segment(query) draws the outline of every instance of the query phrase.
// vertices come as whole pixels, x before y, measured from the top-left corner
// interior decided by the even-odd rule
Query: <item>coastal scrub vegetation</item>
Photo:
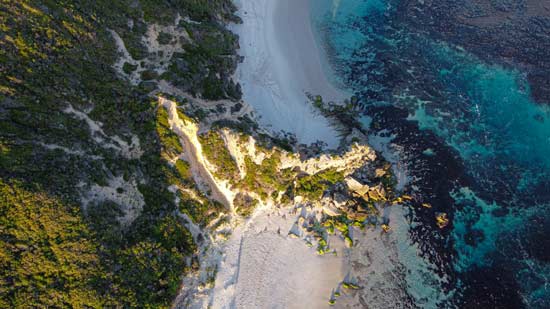
[[[0,294],[0,307],[169,308],[178,291],[184,275],[194,268],[187,261],[196,259],[197,245],[186,226],[188,217],[203,228],[224,211],[224,205],[209,199],[197,189],[189,163],[177,158],[183,149],[178,136],[171,131],[166,110],[150,99],[159,79],[165,79],[183,91],[201,98],[239,100],[241,88],[229,78],[238,61],[236,37],[222,26],[226,22],[239,20],[234,14],[235,8],[230,0],[187,0],[165,1],[147,0],[93,1],[71,0],[21,0],[0,2],[0,128]],[[233,185],[256,194],[262,199],[300,195],[312,200],[319,199],[330,186],[342,180],[344,175],[334,170],[326,170],[314,175],[297,175],[299,171],[280,169],[281,155],[275,147],[259,165],[249,157],[245,158],[246,175],[240,180],[238,167],[218,131],[213,130],[199,137],[207,160],[217,167],[216,177],[230,180]],[[173,25],[179,15],[179,27],[184,29],[192,40],[183,45],[184,52],[174,54],[162,75],[150,66],[140,73],[143,81],[134,86],[121,75],[137,71],[138,64],[152,57],[142,39],[150,24]],[[114,178],[127,185],[115,188],[117,195],[142,200],[143,206],[128,222],[120,219],[131,213],[126,204],[104,193]],[[120,75],[113,66],[119,57],[112,31],[120,35],[129,54],[136,62],[123,64]],[[249,216],[259,202],[254,196],[239,195],[235,203],[241,216]],[[255,124],[248,118],[238,124],[243,131],[253,129]],[[276,146],[291,150],[291,142],[282,141]],[[192,117],[200,119],[207,113],[199,109]],[[169,42],[169,36],[161,35],[159,44]],[[127,186],[135,187],[136,193],[124,191]],[[187,122],[191,119],[180,112],[180,118]]]
[[[263,160],[261,164],[257,164],[248,156],[245,157],[246,176],[239,182],[238,186],[244,190],[256,192],[262,200],[266,200],[273,193],[277,194],[281,191],[285,191],[288,186],[290,185],[295,173],[290,169],[281,170],[280,167],[280,152],[275,151]]]
[[[0,179],[0,223],[2,227],[0,247],[0,289],[2,296],[0,300],[0,308],[17,307],[38,307],[42,306],[61,307],[70,305],[77,307],[100,307],[103,303],[100,298],[100,293],[94,283],[101,280],[102,274],[98,244],[94,239],[93,233],[87,226],[75,207],[67,206],[56,198],[44,193],[34,193],[25,188],[20,181],[4,181]]]
[[[165,108],[161,107],[157,108],[156,131],[159,138],[164,152],[165,152],[170,156],[174,156],[180,154],[183,150],[182,146],[177,135],[171,130],[168,120],[168,114]]]
[[[177,161],[175,167],[170,167],[162,156],[162,152],[177,153],[182,149],[180,143],[168,130],[166,115],[150,101],[151,82],[133,86],[118,75],[113,66],[119,55],[110,30],[119,34],[132,57],[137,60],[147,58],[148,51],[141,38],[147,32],[148,23],[172,24],[179,14],[186,28],[194,34],[195,41],[211,49],[199,63],[196,57],[186,59],[188,67],[196,67],[196,76],[190,74],[187,80],[197,96],[203,96],[209,68],[225,77],[236,64],[220,60],[236,53],[231,48],[234,41],[221,24],[235,19],[233,4],[228,0],[157,1],[152,0],[82,1],[81,0],[0,1],[0,131],[0,287],[2,308],[31,307],[115,307],[168,308],[176,295],[183,275],[190,270],[185,261],[196,253],[196,244],[177,211],[188,212],[200,223],[212,218],[220,208],[212,204],[197,206],[194,195],[176,205],[175,195],[167,189],[175,183],[193,187],[187,164]],[[107,197],[86,196],[92,187],[105,188],[113,178],[135,185],[143,199],[143,209],[128,223],[118,219],[126,210],[123,204]],[[224,79],[206,93],[227,95],[230,83]],[[211,40],[227,38],[224,49],[212,48]],[[127,62],[123,72],[135,72],[136,66]],[[117,187],[117,194],[131,194]],[[145,77],[155,80],[160,77],[153,74]],[[126,143],[133,151],[124,151]],[[208,42],[202,43],[202,33]]]
[[[296,195],[300,195],[307,199],[314,200],[320,199],[324,191],[328,189],[332,185],[345,179],[343,173],[339,172],[335,169],[327,169],[321,172],[311,175],[306,175],[299,177],[296,181],[295,189]]]
[[[238,168],[237,164],[226,147],[223,139],[219,132],[214,130],[211,130],[202,135],[199,135],[199,140],[202,146],[203,152],[209,162],[215,165],[216,170],[215,172],[215,176],[221,179],[225,179],[234,182],[238,176]]]
[[[219,214],[225,210],[225,206],[217,201],[209,199],[202,195],[192,195],[187,191],[182,191],[179,193],[180,203],[180,211],[185,214],[186,214],[197,224],[204,227],[210,222],[218,217]]]

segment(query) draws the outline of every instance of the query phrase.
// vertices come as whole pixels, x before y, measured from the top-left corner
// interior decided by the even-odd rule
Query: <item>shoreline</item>
[[[309,102],[305,92],[322,96],[325,101],[341,102],[352,96],[335,86],[327,75],[328,68],[324,68],[329,62],[316,38],[312,23],[310,0],[280,0],[276,1],[264,0],[235,0],[240,15],[243,20],[243,24],[232,26],[234,32],[239,35],[240,50],[239,54],[245,58],[239,66],[235,75],[243,90],[243,100],[254,108],[260,124],[271,129],[274,133],[287,132],[294,134],[299,143],[309,144],[319,141],[325,142],[329,148],[337,148],[340,140],[338,133],[331,125],[329,120],[319,114]]]
[[[295,135],[299,143],[306,144],[322,141],[330,148],[335,149],[341,144],[339,134],[327,119],[309,103],[306,93],[323,96],[324,101],[342,102],[352,96],[331,83],[329,62],[314,29],[310,0],[235,0],[239,15],[243,20],[243,24],[231,26],[233,31],[239,35],[240,48],[239,53],[244,59],[235,72],[235,78],[241,85],[243,92],[243,100],[255,110],[258,123],[275,133],[287,132]],[[239,307],[245,308],[274,307],[282,306],[292,308],[307,307],[326,308],[330,306],[329,302],[351,272],[345,240],[337,236],[330,236],[328,241],[339,254],[318,255],[316,248],[310,248],[301,236],[296,239],[288,232],[295,229],[301,230],[300,218],[320,217],[322,209],[300,206],[281,208],[266,205],[256,211],[253,217],[235,227],[226,243],[222,245],[212,290],[204,295],[206,299],[198,300],[196,307],[204,307],[205,303],[214,308]]]

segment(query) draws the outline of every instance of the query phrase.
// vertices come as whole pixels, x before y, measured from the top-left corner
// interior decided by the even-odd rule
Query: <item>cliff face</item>
[[[313,265],[321,261],[316,259],[314,252],[320,255],[330,254],[324,262],[335,271],[328,276],[336,285],[343,277],[334,264],[345,262],[335,256],[347,254],[343,246],[353,247],[359,230],[380,228],[383,234],[391,229],[383,214],[385,208],[411,200],[408,196],[398,196],[394,189],[396,180],[389,164],[383,161],[365,142],[365,137],[356,131],[355,141],[335,152],[310,155],[284,149],[277,145],[280,141],[272,137],[260,134],[257,130],[212,126],[208,122],[189,117],[186,113],[189,104],[182,104],[158,94],[158,114],[166,113],[168,128],[179,140],[182,147],[167,158],[167,162],[184,162],[190,172],[189,182],[176,184],[171,187],[180,206],[181,215],[188,219],[190,225],[201,225],[194,229],[198,247],[197,258],[199,262],[196,269],[185,276],[181,291],[175,303],[177,307],[193,307],[222,306],[229,301],[227,297],[237,297],[237,277],[242,274],[253,282],[267,280],[275,286],[299,270],[301,264],[311,273],[326,279]],[[267,262],[266,271],[284,269],[283,273],[267,275],[258,273],[256,267],[248,264],[250,260]],[[201,196],[207,197],[199,203],[214,203],[220,207],[216,210],[183,202]],[[328,297],[327,286],[312,288],[319,298]],[[242,294],[250,292],[250,288],[243,288]],[[306,247],[315,247],[316,251],[308,251]],[[293,241],[294,237],[301,239],[303,243]],[[293,249],[300,253],[299,257],[294,256]],[[279,298],[268,298],[276,303]],[[298,263],[291,266],[293,260]]]

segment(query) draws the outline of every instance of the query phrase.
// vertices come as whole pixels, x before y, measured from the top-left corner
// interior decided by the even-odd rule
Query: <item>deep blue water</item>
[[[452,285],[441,291],[449,300],[440,306],[456,307],[468,306],[550,308],[550,239],[550,186],[550,104],[537,104],[530,98],[530,90],[524,74],[511,68],[485,63],[459,46],[454,46],[411,31],[396,19],[391,0],[367,0],[359,1],[314,0],[313,16],[328,50],[339,81],[355,91],[359,99],[358,109],[365,112],[372,131],[392,130],[401,134],[394,142],[404,144],[404,157],[412,158],[410,169],[414,177],[408,189],[420,195],[422,200],[432,202],[435,209],[449,213],[452,223],[442,231],[433,226],[419,230],[411,229],[411,239],[424,243],[426,255],[437,261],[440,272],[434,270],[434,276],[441,276],[441,272],[453,277]],[[413,210],[416,222],[429,226],[434,214]],[[372,128],[372,118],[387,126]],[[452,171],[441,174],[442,167]],[[399,119],[399,111],[406,115]]]

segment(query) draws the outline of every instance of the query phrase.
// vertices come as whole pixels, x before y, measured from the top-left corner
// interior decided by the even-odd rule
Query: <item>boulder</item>
[[[375,177],[379,178],[384,176],[387,173],[386,170],[385,170],[381,168],[377,168],[375,171]]]
[[[323,212],[327,215],[331,217],[333,217],[341,215],[342,213],[338,208],[332,205],[328,204],[324,204],[323,207]]]
[[[371,197],[369,198],[375,201],[386,201],[387,199],[385,190],[381,184],[376,185],[378,186],[373,187],[372,186],[368,192],[368,196]]]
[[[345,181],[350,191],[354,192],[361,196],[363,196],[367,194],[368,191],[369,193],[370,188],[368,185],[364,185],[352,177],[346,177]]]
[[[347,213],[347,217],[352,220],[357,221],[363,222],[364,221],[368,218],[369,215],[367,213],[363,212],[358,212],[350,209]]]

